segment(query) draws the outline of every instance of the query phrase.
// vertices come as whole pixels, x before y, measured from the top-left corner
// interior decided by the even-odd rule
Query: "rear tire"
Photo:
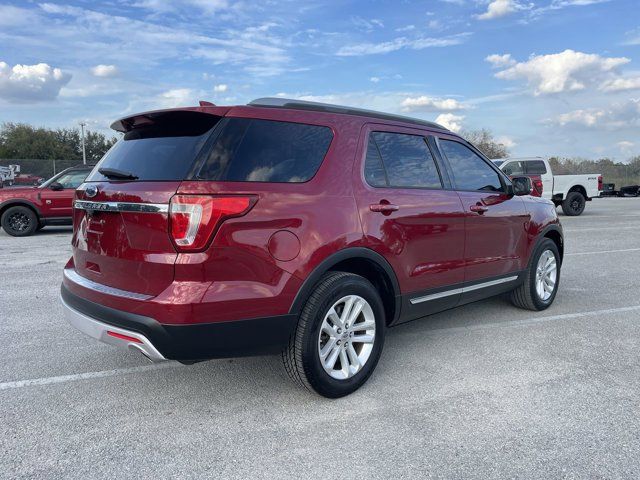
[[[584,196],[580,192],[574,191],[573,192],[569,192],[566,198],[562,203],[562,209],[565,215],[570,216],[578,216],[582,214],[585,208],[586,200]]]
[[[4,212],[0,221],[1,224],[6,233],[15,237],[31,236],[38,228],[38,219],[35,213],[30,208],[22,206],[15,206],[9,208]]]
[[[530,260],[524,282],[517,288],[510,293],[511,302],[516,306],[525,309],[536,311],[544,310],[552,304],[556,296],[560,281],[561,265],[559,252],[556,243],[546,237],[536,248]],[[545,281],[546,268],[552,265],[555,266],[555,273],[553,286],[550,292],[545,286],[550,286],[550,281]],[[542,288],[538,287],[542,284]]]
[[[368,280],[358,275],[344,272],[329,272],[322,278],[305,304],[299,318],[297,327],[282,355],[285,369],[294,382],[327,398],[338,398],[352,393],[365,383],[375,368],[382,352],[386,325],[383,303],[377,290]]]

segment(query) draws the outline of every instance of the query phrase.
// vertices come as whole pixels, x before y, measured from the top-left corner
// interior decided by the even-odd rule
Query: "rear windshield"
[[[240,118],[225,118],[221,123],[218,133],[210,149],[206,151],[200,168],[196,175],[196,179],[220,181],[267,182],[284,182],[288,183],[305,182],[315,175],[330,145],[333,135],[331,129],[327,127],[287,122]]]
[[[183,180],[191,169],[196,158],[220,118],[214,115],[185,111],[150,114],[147,125],[137,127],[127,133],[108,151],[89,176],[86,181],[106,181],[110,180],[99,172],[99,168],[109,168],[129,173],[136,177],[138,181],[154,181]]]

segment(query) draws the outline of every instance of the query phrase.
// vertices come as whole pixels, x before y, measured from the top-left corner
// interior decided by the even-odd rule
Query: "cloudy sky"
[[[640,0],[461,0],[395,1],[184,0],[92,1],[42,3],[30,1],[0,3],[0,121],[23,122],[50,127],[73,126],[82,120],[105,132],[113,119],[136,111],[195,104],[200,98],[219,104],[241,104],[257,97],[278,95],[385,110],[439,121],[454,130],[488,128],[517,155],[608,156],[622,161],[640,152]]]

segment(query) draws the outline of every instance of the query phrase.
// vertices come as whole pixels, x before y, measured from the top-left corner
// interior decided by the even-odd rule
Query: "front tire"
[[[568,216],[578,216],[582,214],[585,208],[586,200],[584,196],[579,192],[574,191],[569,193],[566,198],[562,203],[562,209],[564,214]]]
[[[528,267],[524,282],[517,288],[511,292],[511,300],[514,305],[521,308],[536,311],[544,310],[552,304],[556,296],[560,280],[560,269],[561,265],[559,252],[557,246],[552,240],[545,238],[537,247],[533,254]]]
[[[383,303],[377,290],[368,280],[358,275],[344,272],[329,272],[320,281],[307,301],[302,311],[295,331],[282,355],[284,366],[290,377],[298,384],[325,397],[338,398],[352,393],[365,383],[375,368],[382,352],[386,324]]]
[[[7,234],[16,237],[30,236],[37,230],[38,224],[38,220],[36,214],[30,208],[22,206],[15,206],[7,209],[3,214],[0,223]]]

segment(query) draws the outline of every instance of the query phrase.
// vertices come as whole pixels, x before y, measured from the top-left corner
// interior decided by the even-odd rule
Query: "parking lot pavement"
[[[0,478],[321,478],[325,479],[370,478],[640,478],[640,199],[595,199],[580,217],[561,217],[567,240],[560,289],[554,306],[540,314],[516,309],[500,297],[449,311],[390,330],[380,364],[369,382],[351,397],[330,401],[300,390],[288,381],[277,356],[211,361],[188,367],[170,363],[150,365],[141,356],[92,341],[65,323],[57,298],[61,271],[69,255],[69,229],[46,229],[32,238],[17,239],[0,232],[0,342],[3,354],[0,364]]]

